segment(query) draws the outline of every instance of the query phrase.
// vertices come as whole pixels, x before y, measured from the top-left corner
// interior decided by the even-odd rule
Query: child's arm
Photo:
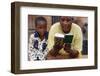
[[[29,48],[28,53],[28,59],[29,61],[32,60],[31,57],[32,59],[31,54],[31,53],[33,49],[33,45],[34,35],[32,35],[34,34],[30,35],[29,42],[28,50]]]

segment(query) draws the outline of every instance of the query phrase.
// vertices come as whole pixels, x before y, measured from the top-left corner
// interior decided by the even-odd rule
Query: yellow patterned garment
[[[78,50],[80,54],[79,53],[79,58],[81,56],[82,46],[82,39],[83,41],[82,37],[83,39],[82,35],[83,37],[81,29],[77,24],[73,23],[72,24],[71,28],[70,33],[73,34],[73,38],[71,46],[72,49]],[[61,26],[59,22],[58,22],[53,25],[52,26],[50,29],[49,33],[48,42],[48,46],[47,47],[49,52],[53,47],[54,43],[54,37],[56,33],[66,34],[62,31],[62,30]],[[61,55],[68,55],[62,48],[59,52]]]

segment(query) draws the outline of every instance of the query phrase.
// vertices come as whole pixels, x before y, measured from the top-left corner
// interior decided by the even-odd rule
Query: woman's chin
[[[68,33],[71,31],[62,31],[67,34]]]

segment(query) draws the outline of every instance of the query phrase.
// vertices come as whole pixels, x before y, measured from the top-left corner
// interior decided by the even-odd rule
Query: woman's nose
[[[65,24],[65,25],[69,23],[66,21],[64,21],[63,24]]]

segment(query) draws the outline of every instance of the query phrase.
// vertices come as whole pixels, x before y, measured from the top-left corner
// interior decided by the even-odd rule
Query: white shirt
[[[29,49],[28,53],[29,59],[30,61],[37,60],[45,60],[46,59],[47,51],[47,47],[46,49],[47,43],[47,37],[45,37],[41,42],[41,39],[39,37],[37,32],[36,32],[32,34],[31,35],[29,41]],[[36,35],[37,35],[37,36],[36,37]]]

